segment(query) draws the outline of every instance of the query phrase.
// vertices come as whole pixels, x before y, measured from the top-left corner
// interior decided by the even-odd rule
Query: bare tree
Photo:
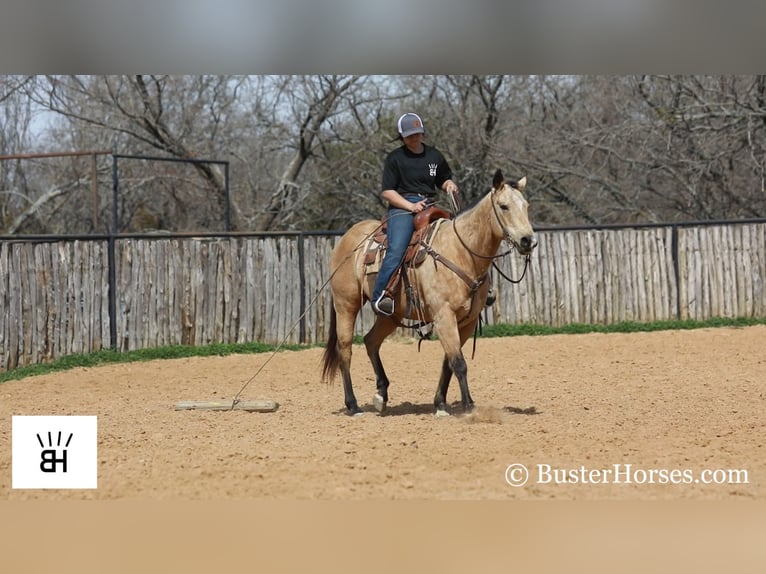
[[[179,158],[225,159],[230,162],[230,196],[235,230],[343,229],[363,217],[380,217],[386,208],[379,195],[383,157],[397,145],[395,123],[401,112],[418,111],[426,122],[428,142],[445,151],[468,202],[485,193],[494,170],[501,167],[511,178],[526,175],[536,223],[585,224],[761,217],[766,213],[766,76],[356,76],[334,75],[288,76],[0,76],[0,142],[6,150],[31,146],[30,127],[37,106],[49,111],[44,143],[59,150],[115,149],[118,153]],[[212,165],[119,161],[121,229],[221,230],[226,190],[222,172]],[[0,165],[0,217],[6,232],[102,231],[108,219],[109,200],[93,205],[84,200],[92,164],[70,159]],[[111,188],[111,165],[104,158],[96,165],[100,189]]]
[[[31,126],[34,114],[31,103],[24,93],[29,85],[34,82],[34,78],[29,76],[0,76],[0,155],[18,155],[28,147],[31,136]],[[7,232],[16,213],[34,204],[34,199],[28,191],[29,166],[18,160],[0,160],[0,230]]]
[[[266,199],[263,208],[259,209],[258,228],[268,230],[278,226],[282,228],[294,228],[296,224],[302,227],[307,223],[302,215],[306,213],[306,206],[313,205],[312,194],[317,192],[317,186],[305,180],[300,181],[299,176],[311,159],[327,158],[329,148],[342,143],[342,135],[336,131],[337,123],[348,122],[358,111],[357,88],[364,83],[364,76],[321,76],[283,77],[274,87],[280,106],[287,111],[284,143],[287,162],[283,168],[275,188]]]
[[[645,164],[648,168],[643,185],[655,200],[663,203],[683,217],[709,219],[762,216],[766,211],[766,189],[764,176],[766,167],[766,76],[642,76],[634,79],[635,90],[647,107],[648,122],[652,128],[653,141],[646,148]]]
[[[215,159],[221,147],[227,147],[227,140],[230,136],[229,123],[236,123],[240,114],[238,94],[246,79],[227,76],[50,76],[33,94],[37,102],[64,118],[71,134],[89,141],[108,140],[120,143],[119,153],[153,154],[182,159]],[[190,206],[197,202],[194,219],[199,227],[220,228],[225,208],[225,184],[222,172],[213,165],[196,162],[193,167],[205,183],[206,189],[193,192],[181,202]],[[146,212],[154,211],[149,201],[145,202]],[[239,219],[236,208],[233,213],[235,228]],[[162,219],[162,212],[151,216]]]
[[[484,194],[489,188],[494,169],[507,167],[507,158],[499,159],[491,152],[499,135],[498,130],[501,126],[501,111],[509,115],[514,103],[512,90],[513,78],[501,75],[489,76],[466,76],[433,76],[428,83],[421,87],[421,94],[427,89],[422,106],[429,111],[429,129],[436,145],[447,155],[463,190],[464,200],[470,201]]]

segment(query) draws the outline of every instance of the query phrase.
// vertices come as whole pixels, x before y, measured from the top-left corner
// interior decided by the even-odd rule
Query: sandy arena
[[[373,375],[363,347],[355,347],[352,369],[357,397],[367,413],[358,417],[345,416],[341,380],[329,386],[320,382],[321,348],[277,353],[244,391],[242,399],[273,399],[281,405],[275,413],[175,411],[178,400],[230,400],[270,356],[266,354],[170,360],[84,368],[0,384],[0,500],[73,500],[84,499],[175,500],[264,499],[369,500],[392,499],[459,500],[555,499],[648,500],[766,498],[766,420],[763,415],[766,396],[766,326],[627,334],[599,334],[479,339],[473,360],[470,342],[465,345],[471,391],[478,407],[471,417],[460,414],[458,385],[454,379],[448,396],[454,417],[435,418],[432,401],[442,357],[440,343],[426,340],[418,353],[416,341],[386,341],[381,352],[391,383],[389,408],[382,417],[372,411]],[[15,490],[11,488],[11,415],[98,415],[98,488],[91,490]],[[505,473],[511,464],[524,464],[529,473],[525,486],[511,486],[505,478],[519,478],[517,470]],[[601,471],[617,466],[623,474],[615,478]],[[552,480],[554,468],[565,474],[566,482]]]

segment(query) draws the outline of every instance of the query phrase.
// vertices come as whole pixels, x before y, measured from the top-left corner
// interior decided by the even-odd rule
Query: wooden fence
[[[122,351],[161,346],[259,341],[271,343],[316,343],[325,340],[329,307],[329,255],[338,235],[283,235],[206,237],[124,237],[115,239],[112,270],[108,239],[0,239],[0,371],[76,353],[88,353],[113,346]],[[561,326],[572,322],[605,324],[629,320],[645,322],[668,319],[704,319],[714,317],[760,317],[766,315],[763,286],[766,275],[766,221],[634,228],[539,230],[539,244],[523,282],[513,285],[492,272],[498,300],[485,314],[487,323],[529,323]],[[499,261],[501,272],[519,278],[524,267],[521,258],[510,256]],[[356,327],[363,334],[374,318],[366,305]],[[110,274],[115,282],[114,299],[110,304]]]

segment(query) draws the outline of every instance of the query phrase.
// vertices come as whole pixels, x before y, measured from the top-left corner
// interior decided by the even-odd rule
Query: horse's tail
[[[322,377],[323,381],[328,383],[333,381],[339,368],[340,362],[340,354],[338,349],[337,322],[336,313],[333,301],[331,298],[330,315],[330,322],[328,338],[325,350],[323,356],[323,364]]]

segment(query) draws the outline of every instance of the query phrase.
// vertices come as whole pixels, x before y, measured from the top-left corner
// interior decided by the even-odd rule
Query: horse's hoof
[[[382,396],[378,393],[376,393],[373,398],[373,406],[377,412],[381,413],[385,410],[386,406],[386,402]]]
[[[447,417],[452,416],[444,409],[437,409],[435,413],[435,416],[438,417]]]
[[[347,407],[347,414],[350,416],[359,416],[363,414],[364,414],[361,408],[360,408],[356,405],[352,406],[354,407]]]

